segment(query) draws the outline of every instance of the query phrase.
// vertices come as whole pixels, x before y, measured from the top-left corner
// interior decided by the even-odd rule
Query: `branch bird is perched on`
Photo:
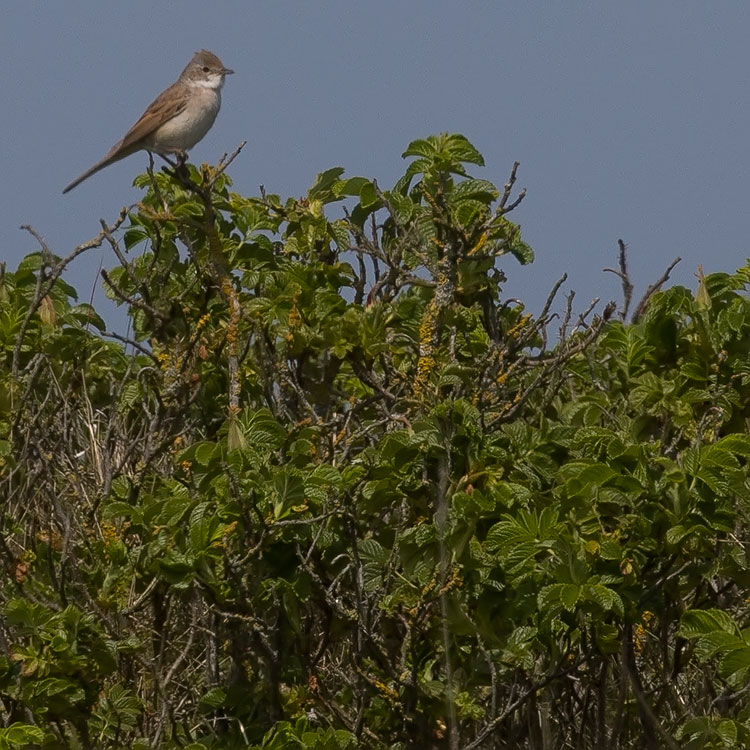
[[[202,50],[196,53],[175,82],[152,102],[141,117],[118,143],[99,161],[68,185],[62,192],[66,193],[86,179],[103,168],[140,150],[145,150],[165,156],[173,153],[183,158],[185,153],[204,137],[213,124],[221,106],[221,91],[226,75],[234,72],[225,67],[216,55],[207,50]]]

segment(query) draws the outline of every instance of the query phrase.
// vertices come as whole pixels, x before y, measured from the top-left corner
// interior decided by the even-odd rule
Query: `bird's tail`
[[[104,168],[124,158],[134,152],[127,150],[117,151],[122,144],[118,143],[98,162],[91,167],[64,188],[63,194],[67,193],[89,177]]]

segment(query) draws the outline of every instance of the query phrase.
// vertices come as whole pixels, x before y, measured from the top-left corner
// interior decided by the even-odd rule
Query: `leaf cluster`
[[[103,274],[106,291],[131,317],[128,335],[115,334],[60,276],[67,262],[45,248],[0,277],[0,552],[4,573],[0,590],[0,747],[322,748],[731,747],[748,743],[747,549],[750,269],[704,277],[697,297],[680,286],[651,294],[632,323],[613,317],[615,305],[574,315],[570,301],[554,334],[553,297],[537,317],[503,294],[507,264],[534,260],[511,214],[525,194],[515,192],[517,163],[503,189],[469,173],[484,160],[463,135],[437,135],[409,144],[405,173],[390,190],[336,167],[321,174],[304,197],[244,196],[232,191],[226,163],[141,176],[142,202],[82,249],[108,243],[119,264]]]

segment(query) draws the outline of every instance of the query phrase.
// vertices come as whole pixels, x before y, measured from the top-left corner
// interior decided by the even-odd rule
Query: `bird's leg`
[[[159,154],[160,157],[168,164],[173,168],[171,169],[175,169],[178,167],[179,161],[177,162],[173,162],[170,158],[163,154]]]
[[[149,160],[149,164],[147,168],[147,172],[153,183],[154,173],[153,175],[154,165],[154,154],[150,151],[147,150]]]
[[[165,168],[165,171],[174,178],[183,183],[189,179],[189,173],[186,164],[188,157],[187,151],[181,150],[174,152],[176,157],[175,161],[173,161],[164,154],[159,155],[169,164],[172,169],[170,170]]]
[[[177,152],[177,161],[175,171],[182,178],[185,180],[189,180],[189,173],[186,164],[188,158],[188,154],[185,150],[181,150]]]

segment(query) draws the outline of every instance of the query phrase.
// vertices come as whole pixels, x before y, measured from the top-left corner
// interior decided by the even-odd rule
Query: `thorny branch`
[[[127,215],[127,209],[123,208],[112,227],[105,227],[97,236],[75,248],[69,255],[53,264],[53,255],[42,236],[31,225],[22,225],[21,229],[30,233],[40,245],[42,250],[42,265],[37,280],[37,285],[32,300],[16,337],[16,342],[13,353],[12,366],[12,375],[17,378],[19,371],[19,361],[22,344],[30,321],[44,299],[49,293],[64,271],[73,260],[86,251],[101,246],[108,234],[118,229],[124,221]]]

